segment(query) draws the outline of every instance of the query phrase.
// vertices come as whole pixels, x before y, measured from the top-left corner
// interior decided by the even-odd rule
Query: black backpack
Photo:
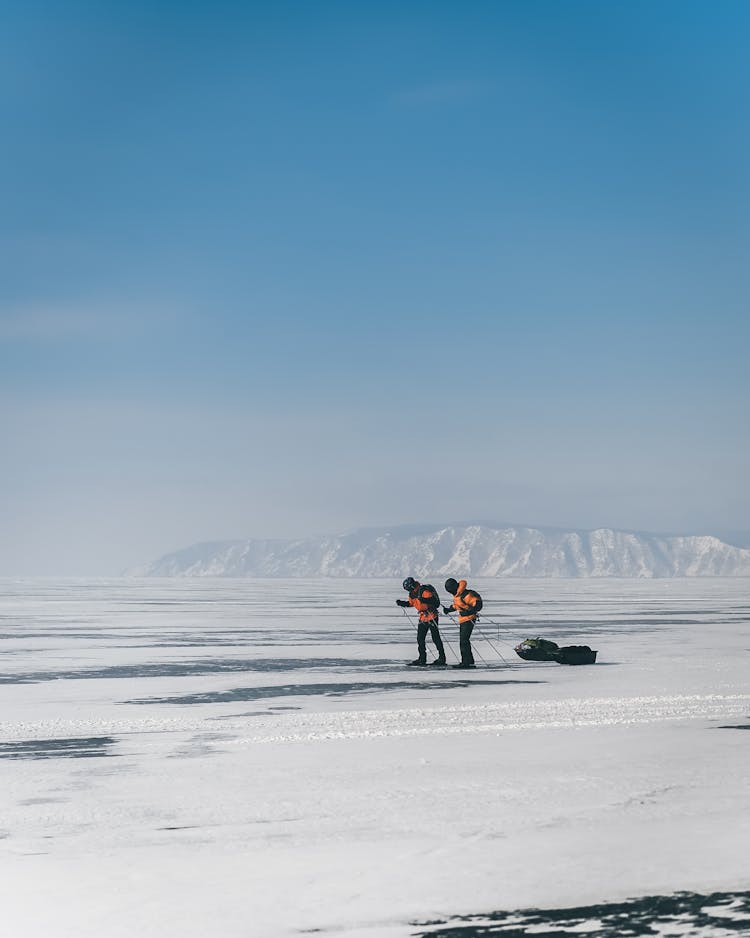
[[[476,603],[474,607],[473,606],[473,611],[477,613],[481,610],[483,605],[483,601],[479,593],[472,589],[466,589],[462,595],[464,597],[470,595],[476,598]]]
[[[440,605],[439,597],[435,588],[428,584],[421,585],[417,594],[417,598],[426,605],[427,605],[430,610],[437,610]],[[427,597],[423,594],[427,591],[431,592],[432,595]]]

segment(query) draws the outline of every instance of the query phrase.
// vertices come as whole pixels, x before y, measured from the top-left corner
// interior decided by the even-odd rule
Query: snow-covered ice
[[[145,580],[0,582],[0,919],[14,936],[134,936],[282,936],[315,933],[352,936],[463,935],[494,920],[498,935],[527,920],[530,933],[544,934],[544,916],[533,922],[515,910],[590,908],[563,926],[579,934],[604,934],[604,919],[623,915],[622,900],[697,893],[698,901],[683,899],[669,923],[652,927],[662,934],[748,934],[750,732],[749,658],[750,584],[744,579],[658,580],[473,580],[485,598],[485,618],[474,641],[479,667],[473,672],[402,667],[415,653],[414,626],[393,603],[404,595],[397,580]],[[537,635],[600,650],[596,666],[573,667],[523,662],[511,650],[519,638]],[[444,620],[444,636],[457,652],[456,627]]]

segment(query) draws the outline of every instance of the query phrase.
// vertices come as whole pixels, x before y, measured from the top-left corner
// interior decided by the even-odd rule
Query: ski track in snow
[[[246,738],[237,742],[261,743],[281,741],[448,735],[528,730],[562,729],[662,722],[667,720],[722,719],[727,715],[740,716],[747,712],[750,695],[571,699],[551,702],[539,701],[522,704],[496,704],[428,709],[416,709],[371,713],[351,712],[312,719],[304,715],[288,717],[287,724],[294,732]]]
[[[641,696],[626,698],[575,698],[545,701],[368,711],[352,710],[338,713],[278,714],[271,720],[261,718],[248,719],[220,717],[220,731],[244,732],[234,744],[259,744],[277,742],[340,740],[364,738],[446,735],[658,723],[666,721],[693,720],[709,721],[744,717],[750,706],[750,694],[710,695]],[[66,738],[76,735],[118,735],[199,732],[217,728],[215,717],[193,720],[183,718],[132,720],[52,720],[33,722],[0,722],[0,739],[7,741],[22,739]],[[284,725],[284,732],[269,732],[277,727],[280,718]],[[248,735],[248,727],[256,731]]]

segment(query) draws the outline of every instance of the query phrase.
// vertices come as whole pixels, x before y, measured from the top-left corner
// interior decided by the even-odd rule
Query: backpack
[[[436,590],[430,584],[425,584],[420,586],[419,590],[416,597],[431,610],[437,610],[441,604]],[[432,594],[429,596],[425,596],[426,591]]]
[[[463,594],[464,597],[470,595],[476,598],[476,603],[473,608],[473,612],[477,613],[481,610],[483,605],[483,601],[480,595],[475,590],[471,589],[467,589]]]

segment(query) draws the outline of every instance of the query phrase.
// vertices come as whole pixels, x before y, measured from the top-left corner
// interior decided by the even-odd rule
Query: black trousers
[[[426,661],[426,637],[429,630],[432,640],[438,653],[439,658],[445,660],[445,652],[438,626],[438,620],[428,622],[419,621],[417,628],[417,637],[418,651],[420,660]]]
[[[470,639],[476,622],[475,618],[459,623],[459,641],[462,664],[475,664]]]

